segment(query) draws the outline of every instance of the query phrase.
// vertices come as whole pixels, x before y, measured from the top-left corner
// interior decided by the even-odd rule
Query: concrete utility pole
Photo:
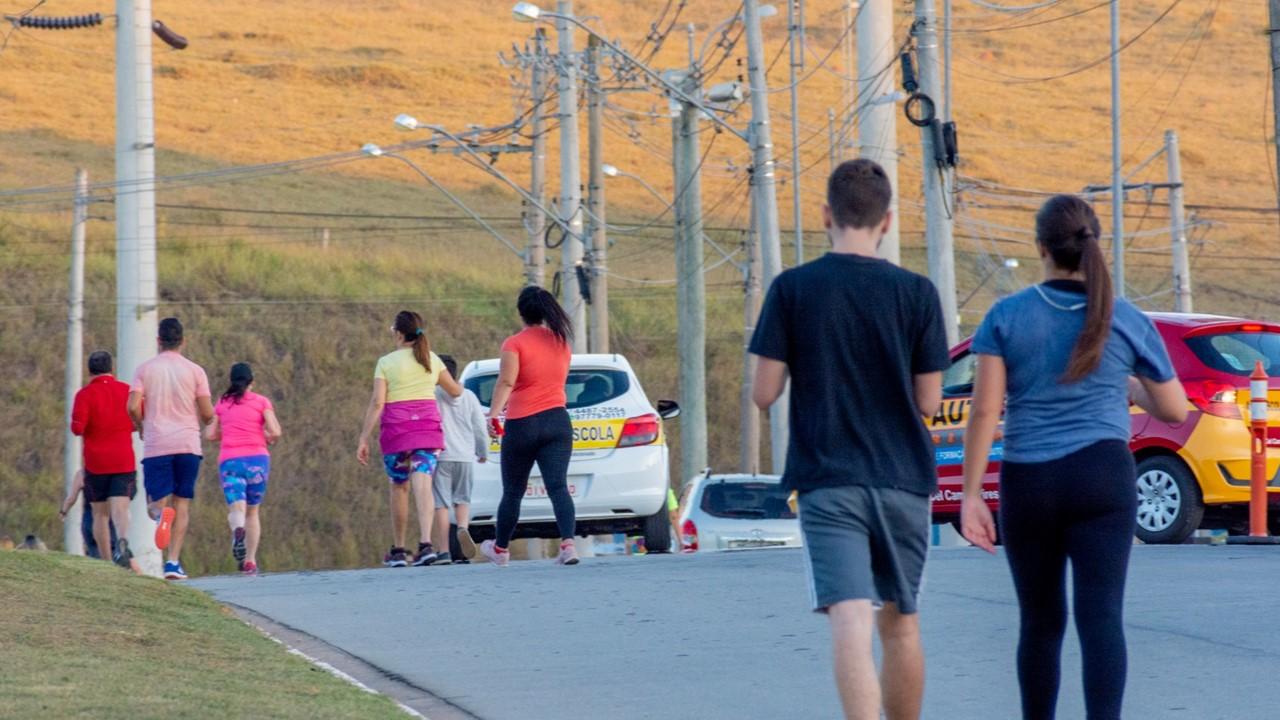
[[[1269,26],[1272,90],[1275,152],[1278,171],[1280,173],[1280,0],[1269,0]],[[1276,200],[1280,205],[1280,194]]]
[[[953,38],[952,27],[952,0],[943,0],[943,67],[944,99],[940,114],[945,121],[953,121],[952,66],[952,42]]]
[[[835,125],[835,114],[833,109],[828,108],[827,114],[828,118],[829,161],[830,167],[832,173],[839,164],[839,157],[837,149],[838,140]]]
[[[859,69],[855,60],[855,45],[862,45],[861,28],[846,30],[842,44],[842,52],[844,56],[844,67],[849,76],[842,89],[842,112],[840,160],[850,157],[854,140],[852,136],[855,126],[854,114],[859,98]],[[844,4],[844,28],[852,28],[859,22],[860,0],[847,0]],[[855,33],[858,40],[855,44]]]
[[[681,102],[679,114],[673,120],[673,168],[675,172],[675,234],[677,287],[679,392],[682,411],[680,422],[681,444],[680,482],[682,486],[707,468],[707,449],[705,294],[703,266],[703,223],[702,218],[698,121],[702,110],[691,103]],[[683,91],[691,97],[698,97],[701,91],[691,67],[680,83]]]
[[[798,78],[804,67],[804,0],[788,0],[789,63],[790,67],[789,79],[790,87],[791,170],[794,238],[795,242],[795,265],[804,264],[805,256],[803,218],[799,116],[799,95]]]
[[[589,348],[591,353],[609,353],[609,312],[607,262],[608,251],[603,166],[603,117],[604,95],[600,86],[599,67],[601,46],[596,36],[590,36],[587,50],[589,179],[588,184],[589,207],[591,219],[590,248],[588,259],[591,305],[589,309]]]
[[[761,261],[759,239],[757,231],[756,213],[752,211],[747,239],[748,260],[744,280],[744,301],[743,380],[740,393],[740,428],[741,434],[740,457],[740,472],[754,475],[760,471],[760,412],[756,407],[752,396],[757,362],[757,358],[749,352],[750,341],[754,334],[760,311],[761,299]]]
[[[561,301],[572,322],[574,332],[573,353],[586,353],[588,345],[585,304],[582,297],[577,275],[577,266],[582,261],[584,250],[582,242],[583,230],[579,145],[577,72],[574,45],[573,24],[566,19],[556,18],[559,46],[558,68],[559,74],[558,90],[559,94],[561,182],[559,210],[561,217],[570,230],[570,234],[565,236],[561,246]],[[568,17],[573,17],[572,0],[557,0],[557,14]]]
[[[873,160],[883,167],[890,181],[893,193],[889,209],[895,218],[883,240],[879,251],[880,257],[900,265],[900,234],[898,164],[896,129],[898,108],[895,102],[878,102],[896,90],[896,65],[892,0],[864,0],[857,18],[857,69],[855,74],[859,79],[859,103],[862,108],[859,120],[859,156]],[[887,66],[890,71],[881,73]]]
[[[957,296],[956,289],[952,224],[947,205],[945,175],[937,159],[940,149],[935,147],[935,139],[932,127],[922,127],[923,183],[926,206],[926,239],[929,276],[939,293],[948,343],[953,346],[959,339]],[[934,0],[916,0],[916,34],[920,92],[931,98],[941,98],[941,87],[938,56],[937,21]]]
[[[545,31],[538,27],[535,31],[533,60],[530,67],[532,111],[531,118],[531,181],[530,194],[540,207],[546,205],[546,136],[544,103],[547,95],[547,84],[545,63],[547,59]],[[528,234],[525,263],[525,285],[545,286],[546,247],[544,235],[546,218],[540,209],[525,201],[525,224]]]
[[[1113,251],[1113,274],[1114,294],[1119,297],[1126,297],[1125,268],[1124,213],[1125,197],[1121,150],[1121,125],[1120,50],[1120,19],[1119,0],[1111,0],[1110,8],[1111,28],[1111,103],[1112,125],[1112,187],[1113,219],[1112,235]]]
[[[84,169],[77,169],[75,175],[76,186],[73,215],[71,260],[68,299],[67,337],[64,384],[65,388],[64,445],[64,491],[69,494],[77,471],[82,463],[82,439],[70,431],[71,412],[75,396],[83,384],[83,362],[85,236],[88,213],[88,175]],[[76,500],[64,521],[64,551],[69,554],[84,555],[84,546],[81,531],[82,514],[86,508],[82,494]]]
[[[1184,190],[1180,164],[1180,153],[1177,133],[1171,129],[1165,131],[1165,150],[1169,188],[1169,201],[1171,221],[1173,280],[1176,312],[1189,313],[1193,312],[1192,290],[1185,222]]]
[[[116,75],[116,171],[117,193],[115,198],[117,259],[117,375],[128,383],[139,365],[155,354],[158,321],[157,310],[156,225],[155,213],[154,126],[151,38],[152,28],[150,0],[117,0]],[[138,492],[130,507],[129,544],[144,573],[159,576],[162,558],[153,541],[154,524],[147,512],[145,492]],[[141,442],[136,440],[137,456],[141,457]]]
[[[770,127],[766,70],[758,0],[744,0],[743,11],[747,47],[751,110],[751,123],[749,135],[753,153],[753,162],[751,178],[761,248],[763,289],[767,292],[773,281],[781,272],[781,253],[776,191],[776,173]],[[784,470],[788,443],[789,392],[784,392],[770,410],[772,471],[779,474]]]

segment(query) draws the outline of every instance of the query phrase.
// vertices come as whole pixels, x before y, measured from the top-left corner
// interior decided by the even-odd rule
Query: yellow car
[[[1280,530],[1280,448],[1280,331],[1280,325],[1211,315],[1149,313],[1167,347],[1176,372],[1185,386],[1191,411],[1186,421],[1176,426],[1161,422],[1134,407],[1130,445],[1137,463],[1137,537],[1147,543],[1182,543],[1199,527],[1226,528],[1234,533],[1247,531],[1250,473],[1250,438],[1248,426],[1249,376],[1258,360],[1270,376],[1267,448],[1273,449],[1267,460],[1269,516],[1273,535]],[[962,494],[963,442],[977,362],[966,341],[952,350],[952,364],[944,374],[944,405],[936,417],[926,419],[935,444],[940,488],[932,500],[936,523],[957,522]],[[982,492],[993,512],[999,507],[999,471],[1003,448],[998,436],[992,452]]]

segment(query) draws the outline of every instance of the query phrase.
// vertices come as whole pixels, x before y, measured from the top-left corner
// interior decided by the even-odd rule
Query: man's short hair
[[[892,198],[892,187],[884,169],[876,162],[866,159],[857,159],[844,162],[835,169],[828,180],[827,203],[831,210],[833,221],[837,227],[852,229],[872,229],[883,221],[889,209]]]
[[[112,355],[108,352],[103,350],[99,350],[89,354],[87,366],[91,375],[101,375],[110,374],[113,369],[113,360]]]
[[[159,324],[158,333],[158,338],[160,346],[166,350],[172,350],[181,346],[184,338],[184,331],[181,322],[175,317],[164,318]]]
[[[451,376],[457,381],[457,364],[456,360],[452,355],[446,354],[442,354],[438,356]]]

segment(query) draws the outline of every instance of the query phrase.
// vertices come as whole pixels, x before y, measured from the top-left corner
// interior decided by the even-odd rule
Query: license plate
[[[543,481],[539,478],[530,478],[526,491],[525,498],[548,498],[548,493]],[[569,492],[571,497],[578,497],[579,493],[579,486],[581,482],[579,478],[569,478],[568,483]]]
[[[727,542],[730,549],[741,549],[785,546],[785,541],[781,540],[757,539],[738,539]]]

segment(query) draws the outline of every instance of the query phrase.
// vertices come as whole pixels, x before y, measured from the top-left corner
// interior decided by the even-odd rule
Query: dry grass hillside
[[[303,172],[160,184],[160,277],[163,311],[184,317],[193,330],[192,354],[219,384],[231,363],[244,358],[258,365],[262,390],[275,397],[291,437],[279,452],[264,549],[267,568],[368,564],[385,545],[383,481],[349,459],[370,365],[382,348],[386,319],[403,305],[427,311],[437,346],[467,358],[489,354],[513,324],[508,302],[520,283],[518,262],[397,162],[361,160]],[[183,53],[155,44],[158,173],[163,177],[350,151],[369,141],[399,143],[390,119],[404,111],[456,128],[503,125],[529,106],[497,54],[527,39],[531,28],[511,21],[507,0],[454,3],[374,1],[360,3],[155,0],[153,13],[192,41]],[[1097,0],[1064,0],[1042,11],[1014,15],[955,0],[955,110],[963,158],[957,208],[957,265],[965,325],[974,324],[995,295],[1035,279],[1029,217],[1042,191],[1076,191],[1110,177],[1107,13]],[[1124,2],[1124,37],[1138,39],[1122,54],[1126,169],[1132,171],[1159,146],[1164,128],[1178,129],[1192,226],[1197,309],[1275,317],[1276,226],[1275,205],[1265,6],[1220,0]],[[56,536],[69,197],[55,193],[0,196],[0,357],[12,380],[0,385],[0,533]],[[0,192],[69,183],[74,166],[88,167],[95,181],[111,180],[114,125],[113,40],[109,27],[79,31],[14,33],[0,59]],[[675,395],[671,220],[639,184],[619,177],[609,180],[610,218],[644,225],[636,234],[613,234],[614,347],[632,357],[653,397]],[[844,24],[840,0],[808,0],[810,49],[801,87],[802,163],[807,229],[813,231],[828,161],[827,110],[840,112],[848,74],[838,45]],[[735,462],[741,316],[740,279],[728,264],[709,270],[709,344],[712,462],[721,468]],[[637,91],[612,96],[605,141],[609,162],[644,177],[670,196],[670,126],[659,95]],[[730,251],[739,251],[747,221],[746,148],[733,137],[706,132],[704,202],[713,236]],[[1136,192],[1129,199],[1131,294],[1151,308],[1169,307],[1166,198]],[[519,199],[483,173],[447,155],[414,157],[519,243]],[[88,347],[111,346],[114,335],[114,242],[111,222],[90,223]],[[655,48],[645,39],[665,0],[577,2],[577,13],[647,58]],[[904,263],[923,268],[918,134],[900,121]],[[731,0],[688,3],[652,62],[662,68],[686,63],[685,23],[695,24],[698,42],[738,6]],[[219,498],[210,467],[202,490],[192,570],[226,569]],[[788,94],[777,91],[771,99],[781,169],[780,210],[790,228]],[[49,1],[39,14],[112,12],[108,0]],[[785,19],[766,20],[766,51],[771,60],[785,51]],[[734,79],[745,49],[739,41],[711,80]],[[496,165],[523,182],[528,177],[524,157],[507,156]],[[1131,175],[1134,182],[1165,180],[1163,159]],[[910,3],[897,2],[898,39],[905,37]],[[1003,256],[1025,260],[1016,271],[990,273]],[[784,54],[770,73],[773,88],[786,86]],[[109,190],[91,214],[110,220]],[[0,12],[20,12],[30,5],[0,0]],[[821,233],[807,235],[810,257],[821,247]],[[713,40],[707,53],[715,64],[723,53]],[[550,155],[554,179],[557,137],[552,133]]]

